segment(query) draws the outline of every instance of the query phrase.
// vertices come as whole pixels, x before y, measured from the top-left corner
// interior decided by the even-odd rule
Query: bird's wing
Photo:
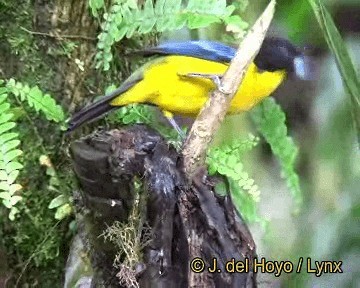
[[[160,55],[173,55],[188,56],[208,60],[212,61],[225,63],[229,63],[235,55],[236,49],[233,48],[218,42],[211,41],[205,40],[200,40],[196,41],[170,42],[163,43],[155,47],[146,48],[142,50],[136,52],[145,56]]]
[[[141,71],[132,75],[119,87],[105,96],[101,96],[99,100],[85,107],[73,115],[68,122],[68,127],[67,132],[71,132],[79,126],[86,122],[92,121],[115,108],[117,108],[110,105],[111,100],[117,97],[131,88],[143,79],[143,75]]]

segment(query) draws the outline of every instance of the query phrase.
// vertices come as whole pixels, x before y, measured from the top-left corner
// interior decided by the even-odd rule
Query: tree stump
[[[105,243],[100,234],[115,221],[127,222],[137,193],[134,188],[134,178],[139,177],[147,192],[145,210],[141,211],[150,230],[150,239],[142,250],[143,257],[142,262],[137,264],[136,275],[139,287],[256,287],[256,277],[251,268],[253,259],[256,255],[254,242],[245,223],[232,204],[230,195],[220,196],[214,193],[214,184],[217,180],[206,175],[205,168],[193,180],[190,185],[183,172],[180,154],[166,143],[158,133],[142,125],[138,125],[120,130],[100,131],[75,141],[70,145],[74,169],[80,183],[81,191],[75,193],[74,197],[80,221],[80,228],[84,233],[88,245],[95,274],[92,285],[102,284],[108,287],[122,287],[116,277],[118,271],[112,266],[117,250],[111,244]],[[225,264],[232,260],[249,262],[249,270],[243,273],[230,273],[225,270],[231,266]],[[210,273],[215,263],[217,267],[215,273]],[[196,274],[196,269],[202,272]]]

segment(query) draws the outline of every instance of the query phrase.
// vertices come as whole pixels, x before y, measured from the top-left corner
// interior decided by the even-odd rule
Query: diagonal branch
[[[184,170],[189,179],[192,179],[196,172],[204,163],[207,148],[215,133],[218,129],[226,114],[232,100],[238,88],[243,80],[248,67],[258,53],[274,14],[276,0],[272,0],[265,10],[240,44],[236,54],[227,70],[222,78],[220,86],[216,90],[212,92],[211,96],[202,109],[192,127],[184,145],[183,152]]]

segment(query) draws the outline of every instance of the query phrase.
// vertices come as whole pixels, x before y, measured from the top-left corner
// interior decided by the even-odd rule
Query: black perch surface
[[[115,221],[126,222],[132,209],[136,192],[133,185],[134,176],[141,180],[147,192],[144,219],[150,229],[151,239],[143,250],[143,260],[138,266],[137,279],[140,287],[256,287],[256,275],[250,271],[246,273],[225,273],[225,265],[229,260],[244,261],[247,257],[251,267],[252,260],[256,255],[254,242],[245,224],[233,205],[230,196],[219,196],[214,193],[213,183],[220,180],[205,176],[205,168],[189,185],[181,169],[180,156],[158,133],[141,125],[137,125],[122,130],[100,131],[73,142],[70,147],[75,172],[79,180],[81,191],[74,193],[79,229],[83,231],[83,239],[87,244],[95,273],[92,285],[104,285],[108,287],[122,287],[116,276],[118,271],[113,266],[116,249],[110,243],[105,243],[99,235]],[[193,258],[201,258],[206,268],[202,273],[195,273],[190,269]],[[215,258],[217,262],[217,266],[222,272],[209,273],[208,268],[213,266]]]

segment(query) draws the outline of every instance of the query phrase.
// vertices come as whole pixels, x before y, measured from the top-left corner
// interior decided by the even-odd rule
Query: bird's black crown
[[[295,46],[287,40],[282,38],[273,37],[265,38],[265,39],[259,52],[257,56],[255,57],[254,62],[259,69],[268,71],[285,70],[289,72],[294,72],[294,61],[296,57],[301,57],[302,55],[301,51]]]

